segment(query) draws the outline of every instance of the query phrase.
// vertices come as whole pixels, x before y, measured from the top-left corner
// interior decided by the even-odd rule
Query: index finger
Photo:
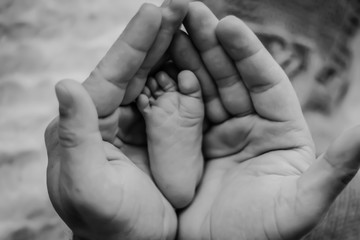
[[[250,94],[251,99],[256,112],[262,117],[274,121],[285,121],[303,119],[301,108],[295,92],[288,78],[285,73],[272,57],[252,31],[239,19],[233,16],[229,16],[221,20],[218,25],[216,31],[216,35],[223,47],[234,62]]]
[[[206,5],[200,2],[192,2],[185,22],[185,26],[193,43],[199,52],[204,64],[206,67],[217,87],[218,93],[221,100],[222,104],[226,111],[232,115],[242,116],[253,112],[252,105],[246,88],[243,83],[239,74],[231,58],[226,53],[217,39],[215,31],[219,21],[217,18]]]
[[[160,9],[153,5],[149,4],[144,4],[129,23],[123,32],[83,84],[94,102],[99,116],[102,117],[109,115],[120,105],[124,97],[126,89],[130,79],[134,76],[143,62],[157,35],[160,28],[162,15]]]
[[[162,13],[162,17],[161,26],[156,38],[148,52],[146,57],[142,65],[139,70],[131,81],[128,87],[122,104],[127,104],[133,101],[140,93],[142,91],[149,74],[152,69],[163,57],[170,44],[174,34],[179,28],[188,11],[189,0],[174,0],[170,1],[165,1],[160,8]]]

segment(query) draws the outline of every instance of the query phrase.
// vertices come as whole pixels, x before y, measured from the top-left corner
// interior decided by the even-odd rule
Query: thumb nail
[[[67,87],[65,81],[67,80],[63,80],[56,84],[55,89],[56,95],[59,102],[59,110],[60,116],[68,116],[73,105],[73,98],[71,94],[71,93]]]

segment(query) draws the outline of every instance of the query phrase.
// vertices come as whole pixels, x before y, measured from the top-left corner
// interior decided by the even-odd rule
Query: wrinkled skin
[[[46,140],[49,158],[48,181],[49,195],[56,210],[77,236],[86,239],[174,239],[177,230],[179,239],[293,239],[303,236],[316,225],[336,197],[359,169],[360,130],[356,128],[342,135],[320,159],[315,159],[315,150],[295,93],[287,77],[256,37],[239,19],[228,17],[219,22],[204,4],[191,2],[185,23],[191,41],[183,34],[177,34],[172,46],[172,56],[179,69],[191,69],[201,82],[207,118],[210,126],[204,136],[204,153],[207,158],[202,181],[192,204],[177,215],[153,182],[148,161],[143,128],[143,124],[132,106],[117,107],[122,104],[132,102],[140,92],[152,65],[160,59],[189,6],[180,0],[158,8],[148,5],[143,7],[105,57],[83,85],[66,79],[57,85],[56,90],[60,105],[60,117],[49,126],[46,135]],[[169,14],[175,3],[179,3],[180,14]],[[175,20],[169,16],[177,16]]]
[[[47,175],[49,195],[56,210],[78,238],[90,239],[174,239],[177,228],[176,212],[155,185],[150,174],[145,136],[142,122],[134,121],[138,116],[132,106],[118,107],[122,105],[134,101],[143,88],[150,70],[163,55],[170,44],[173,34],[179,27],[188,9],[188,1],[176,0],[170,3],[166,2],[159,8],[149,4],[144,5],[128,25],[126,29],[82,86],[71,80],[63,80],[55,87],[60,106],[60,117],[52,122],[48,128],[45,136],[48,150],[49,162]]]
[[[192,69],[205,87],[210,80],[217,87],[217,92],[209,88],[203,88],[205,101],[208,113],[218,111],[226,114],[214,116],[208,114],[208,119],[211,125],[204,137],[204,153],[207,159],[204,176],[193,204],[179,215],[179,239],[297,239],[303,236],[318,223],[337,195],[356,172],[359,166],[358,152],[357,147],[359,143],[359,129],[356,128],[342,135],[324,155],[316,160],[314,145],[300,108],[296,95],[285,73],[272,58],[258,39],[244,23],[234,17],[226,17],[219,22],[206,6],[200,3],[192,3],[186,21],[186,28],[191,40],[183,33],[178,33],[172,47],[172,55],[179,69]],[[223,110],[214,109],[211,105],[215,102],[220,102]],[[205,74],[198,69],[206,69],[209,73]]]

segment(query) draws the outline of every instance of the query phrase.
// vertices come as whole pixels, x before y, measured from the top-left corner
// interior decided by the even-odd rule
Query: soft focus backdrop
[[[47,160],[43,138],[45,127],[57,113],[57,103],[54,91],[54,85],[59,79],[69,78],[83,81],[108,49],[144,0],[61,0],[0,0],[0,240],[58,240],[69,239],[68,232],[52,208],[47,196],[45,174]],[[333,116],[328,116],[328,121],[314,114],[308,118],[313,129],[317,129],[315,138],[325,144],[329,138],[335,135],[343,129],[360,121],[360,97],[358,93],[360,89],[359,81],[360,71],[360,40],[358,36],[352,44],[355,60],[350,72],[351,78],[354,82],[340,110]],[[157,0],[147,0],[156,4],[161,2]]]

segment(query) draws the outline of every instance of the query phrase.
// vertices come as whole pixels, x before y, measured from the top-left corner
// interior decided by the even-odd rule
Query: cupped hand
[[[179,239],[297,239],[307,234],[321,219],[336,197],[356,173],[360,163],[360,128],[355,128],[339,137],[324,155],[316,160],[314,145],[295,93],[286,75],[270,55],[252,31],[240,20],[230,16],[219,21],[203,3],[191,3],[189,13],[186,20],[186,27],[191,40],[183,33],[178,34],[172,45],[172,57],[179,68],[192,70],[201,80],[210,128],[204,137],[204,153],[207,158],[204,175],[195,199],[189,207],[179,214]]]
[[[179,27],[188,9],[188,2],[183,0],[167,1],[159,8],[149,4],[143,5],[118,39],[88,78],[82,85],[70,80],[61,81],[56,87],[60,116],[52,122],[47,129],[45,136],[49,160],[47,175],[48,189],[51,200],[57,212],[74,233],[82,239],[174,239],[177,229],[177,218],[174,210],[153,182],[149,169],[145,135],[142,122],[132,105],[124,105],[132,102],[141,91],[152,67],[162,57],[171,41],[173,34]]]

